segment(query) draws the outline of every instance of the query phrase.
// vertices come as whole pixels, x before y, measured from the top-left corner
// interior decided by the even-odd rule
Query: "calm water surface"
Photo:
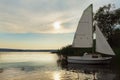
[[[67,64],[67,65],[63,62],[59,60],[59,57],[55,54],[48,53],[42,52],[36,52],[38,53],[32,52],[14,52],[11,52],[7,53],[0,53],[0,80],[120,80],[120,73],[118,69],[117,70],[110,67],[112,66],[108,65],[89,65],[71,64]]]

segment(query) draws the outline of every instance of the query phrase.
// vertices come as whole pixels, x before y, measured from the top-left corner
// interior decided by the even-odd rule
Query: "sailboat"
[[[101,31],[98,26],[93,27],[93,6],[91,3],[91,5],[87,7],[84,11],[78,24],[78,25],[74,38],[72,46],[74,48],[94,48],[92,53],[88,53],[86,52],[82,55],[84,56],[68,56],[68,58],[67,59],[68,63],[78,63],[93,64],[99,64],[110,63],[110,62],[112,58],[112,56],[116,55],[115,54],[112,49],[108,43],[106,39]],[[109,55],[105,57],[104,56],[103,58],[102,54]],[[95,38],[94,34],[96,35],[95,42],[94,41],[94,36]]]

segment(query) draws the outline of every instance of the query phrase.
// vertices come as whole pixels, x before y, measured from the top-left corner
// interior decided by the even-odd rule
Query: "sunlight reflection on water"
[[[55,62],[57,58],[57,56],[52,54],[42,53],[31,53],[33,52],[29,53],[23,52],[25,53],[21,52],[23,53],[1,53],[0,58],[1,62],[0,63],[2,62],[6,63],[4,62],[23,62],[27,61],[38,62]]]
[[[12,53],[0,53],[0,80],[108,80],[119,80],[120,78],[117,76],[120,76],[119,73],[114,72],[113,70],[109,69],[109,66],[105,66],[101,65],[102,66],[90,65],[83,65],[73,64],[69,64],[66,66],[60,61],[59,60],[58,56],[55,54],[41,52],[33,53],[35,52],[27,53],[29,52],[22,53],[24,52],[18,53],[19,52],[16,52]]]

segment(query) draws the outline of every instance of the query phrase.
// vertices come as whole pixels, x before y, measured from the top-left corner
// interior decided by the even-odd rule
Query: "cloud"
[[[77,26],[77,24],[81,15],[83,10],[88,6],[85,6],[97,0],[94,0],[74,0],[39,0],[0,0],[0,17],[1,15],[0,22],[0,32],[7,33],[69,33],[74,32]],[[62,28],[59,30],[55,30],[52,24],[56,21],[61,21]]]
[[[71,19],[71,16],[72,14],[69,15],[68,12],[70,12],[69,10],[65,11],[60,11],[56,9],[59,9],[57,8],[62,9],[61,7],[55,8],[58,6],[53,4],[57,3],[56,4],[58,3],[55,2],[49,5],[48,2],[50,1],[44,0],[40,0],[42,1],[36,0],[37,1],[29,0],[24,0],[26,1],[21,0],[21,3],[19,0],[19,3],[17,1],[13,0],[11,1],[13,2],[7,1],[5,1],[1,0],[1,3],[0,4],[2,4],[0,7],[0,12],[1,10],[0,15],[1,15],[0,24],[0,32],[15,33],[29,33],[27,32],[34,33],[53,33],[57,32],[57,33],[60,31],[55,31],[52,25],[54,21],[61,20],[63,23],[70,20],[68,19]],[[63,28],[61,32],[65,33],[64,32],[64,31],[66,32],[70,32],[68,29],[67,31]],[[42,4],[46,4],[46,6],[44,5]],[[53,8],[49,8],[49,6],[51,7]],[[20,5],[17,5],[15,4],[19,4]],[[7,5],[8,4],[10,5]]]

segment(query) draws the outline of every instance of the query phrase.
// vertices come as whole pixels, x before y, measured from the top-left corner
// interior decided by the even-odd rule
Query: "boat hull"
[[[67,61],[69,62],[67,63],[74,63],[87,64],[109,64],[111,61],[112,57],[108,57],[101,59],[82,59],[80,58],[79,60],[79,57],[75,58],[76,57],[70,58],[68,57]]]

